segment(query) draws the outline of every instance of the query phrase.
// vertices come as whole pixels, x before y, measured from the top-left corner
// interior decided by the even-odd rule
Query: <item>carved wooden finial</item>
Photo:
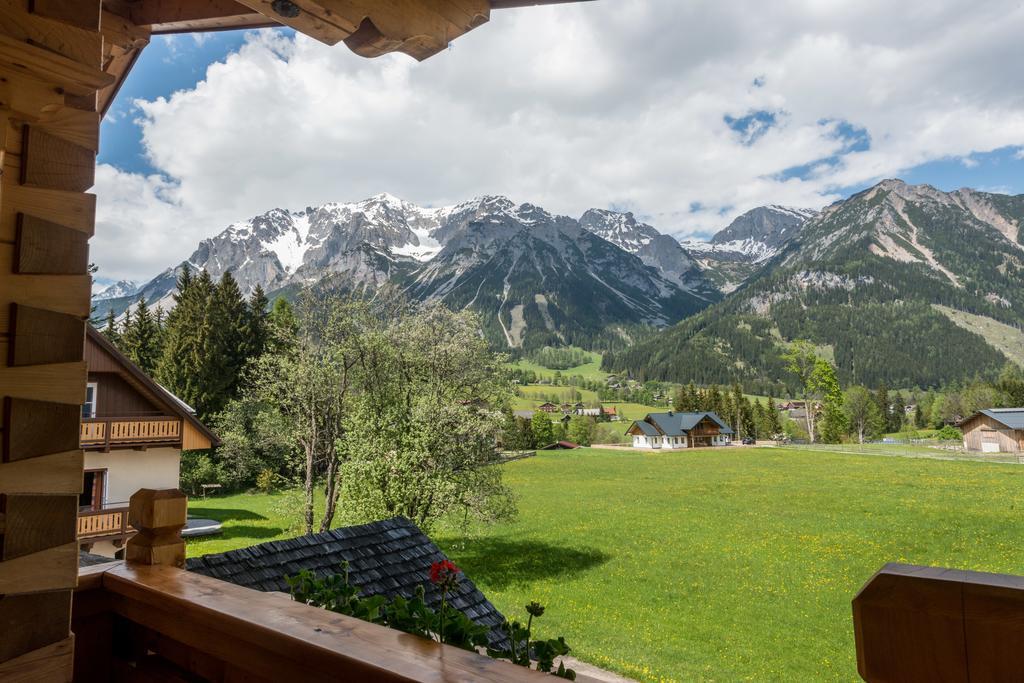
[[[186,549],[180,534],[186,523],[187,509],[187,496],[178,489],[159,490],[141,489],[131,497],[129,505],[129,522],[139,532],[127,542],[125,557],[127,561],[147,565],[163,565],[184,567]]]

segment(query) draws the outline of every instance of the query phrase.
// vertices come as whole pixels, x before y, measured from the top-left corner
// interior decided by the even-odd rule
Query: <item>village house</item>
[[[670,411],[663,413],[650,413],[642,420],[634,421],[625,434],[632,436],[633,448],[658,449],[680,449],[685,448],[730,445],[734,431],[715,412],[679,412]]]
[[[616,421],[620,421],[621,418],[618,414],[615,406],[603,406],[602,409],[602,413],[605,419],[612,422]]]
[[[79,497],[78,538],[82,550],[109,557],[121,557],[125,541],[136,533],[128,523],[128,500],[139,489],[178,489],[181,450],[206,450],[218,442],[213,433],[198,420],[190,407],[154,381],[95,329],[87,325],[84,354],[88,371],[86,396],[82,409],[80,443],[84,453],[84,489]]]
[[[560,410],[558,406],[550,402],[546,402],[537,407],[537,409],[543,412],[550,413],[558,412]]]
[[[1018,453],[1024,450],[1024,408],[994,408],[981,411],[962,421],[959,425],[963,432],[965,450],[986,453]]]

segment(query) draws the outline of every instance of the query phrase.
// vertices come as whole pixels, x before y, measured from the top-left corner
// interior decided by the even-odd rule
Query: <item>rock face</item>
[[[770,385],[786,376],[778,358],[786,342],[806,338],[832,353],[844,382],[886,383],[898,387],[930,386],[996,372],[1006,362],[1005,339],[984,338],[985,324],[973,331],[956,326],[957,312],[1003,324],[987,326],[1020,329],[1024,324],[1024,195],[1008,196],[963,189],[947,193],[926,185],[912,186],[898,180],[888,180],[827,208],[804,223],[745,284],[716,305],[616,359],[620,368],[651,376],[689,380],[690,368]]]
[[[173,302],[174,280],[182,268],[207,269],[215,279],[229,270],[246,294],[259,284],[269,293],[292,291],[331,275],[333,283],[354,291],[372,291],[386,282],[394,283],[418,300],[439,300],[454,308],[470,308],[481,314],[485,333],[497,345],[514,347],[588,340],[624,325],[645,324],[662,326],[675,322],[720,298],[719,293],[677,241],[635,221],[629,213],[589,212],[581,221],[553,215],[530,203],[517,206],[505,197],[487,196],[443,208],[423,208],[385,194],[359,202],[308,207],[302,211],[274,210],[228,227],[218,235],[202,242],[187,262],[168,270],[127,297],[113,298],[101,304],[120,312],[141,295],[168,308]],[[599,236],[594,227],[615,222],[632,223],[645,241],[630,245],[625,230],[618,235],[627,250]]]
[[[684,241],[683,245],[694,255],[698,264],[722,292],[731,292],[760,271],[784,246],[797,237],[805,223],[816,216],[818,212],[814,210],[772,205],[753,209],[739,216],[728,226],[714,235],[709,242]]]
[[[623,213],[607,210],[591,209],[584,213],[579,222],[582,227],[628,252],[636,255],[646,264],[658,270],[661,274],[695,296],[711,301],[719,298],[718,289],[699,265],[696,258],[674,238],[660,233],[650,225],[638,222],[632,213]]]

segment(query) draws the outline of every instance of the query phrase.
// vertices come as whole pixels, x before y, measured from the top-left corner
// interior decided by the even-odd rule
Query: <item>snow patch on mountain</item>
[[[95,300],[106,300],[134,295],[139,291],[140,283],[132,280],[123,280],[112,283],[98,285],[94,283],[92,297]]]

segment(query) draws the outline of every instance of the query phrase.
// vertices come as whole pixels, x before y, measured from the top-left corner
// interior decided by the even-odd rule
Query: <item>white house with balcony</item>
[[[78,537],[81,549],[96,554],[117,557],[127,539],[135,533],[128,523],[127,508],[130,496],[141,488],[172,489],[179,487],[180,459],[182,450],[206,450],[217,443],[215,435],[199,421],[190,407],[157,383],[126,357],[108,339],[88,325],[84,355],[88,368],[87,394],[82,410],[80,440],[84,455],[84,480],[79,502]]]
[[[632,436],[632,444],[634,448],[652,449],[680,449],[698,447],[725,446],[731,443],[734,433],[727,423],[714,412],[679,412],[670,411],[662,413],[648,413],[643,420],[634,421],[625,434]]]

